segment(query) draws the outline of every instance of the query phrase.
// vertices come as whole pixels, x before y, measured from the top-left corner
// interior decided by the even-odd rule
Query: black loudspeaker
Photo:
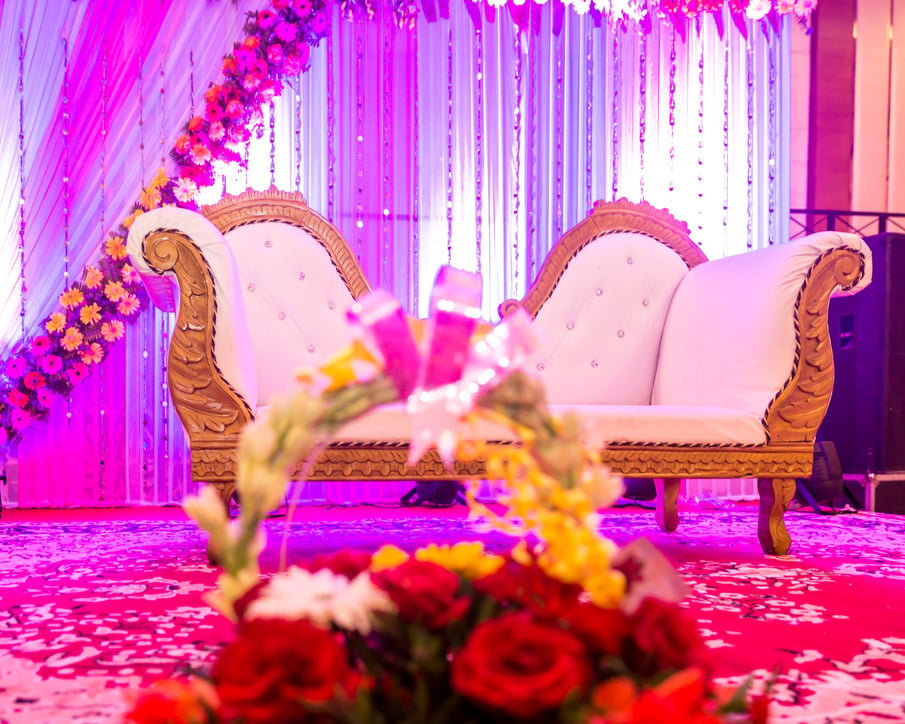
[[[844,473],[856,474],[869,472],[900,473],[905,481],[905,234],[886,233],[864,239],[872,251],[873,272],[871,284],[855,296],[832,298],[829,309],[829,322],[835,369],[834,389],[826,417],[818,433],[818,439],[835,442]]]

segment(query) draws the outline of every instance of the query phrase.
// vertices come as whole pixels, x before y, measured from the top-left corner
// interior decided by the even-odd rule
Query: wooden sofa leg
[[[681,478],[657,478],[654,480],[656,493],[656,501],[655,518],[658,525],[663,531],[672,532],[678,528],[679,518],[677,507],[677,500],[680,489]]]
[[[769,478],[760,478],[758,482],[759,504],[758,535],[763,551],[767,554],[784,555],[788,553],[791,543],[791,539],[784,522],[784,513],[788,509],[795,492],[797,482],[793,479]]]
[[[206,483],[209,485],[213,485],[220,499],[223,504],[227,514],[229,517],[230,503],[237,487],[236,482],[216,482],[214,483]]]

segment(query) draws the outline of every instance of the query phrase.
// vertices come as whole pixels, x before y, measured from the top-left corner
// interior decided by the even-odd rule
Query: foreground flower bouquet
[[[616,500],[622,485],[600,462],[594,442],[585,439],[579,420],[551,416],[539,381],[515,370],[532,346],[531,326],[519,312],[489,330],[477,323],[480,277],[445,267],[435,285],[431,314],[420,341],[397,303],[379,292],[361,301],[351,316],[361,335],[353,345],[316,372],[303,374],[304,389],[246,429],[239,452],[240,516],[231,523],[212,489],[185,504],[188,512],[207,533],[224,570],[209,601],[236,622],[236,639],[223,649],[206,675],[162,681],[137,697],[125,720],[138,723],[229,724],[316,722],[443,724],[457,722],[709,723],[766,721],[766,695],[752,696],[747,688],[725,693],[711,683],[709,655],[692,621],[678,603],[684,589],[677,575],[653,547],[641,540],[620,549],[598,533],[594,513]],[[288,483],[288,468],[300,459],[311,459],[337,428],[377,405],[403,398],[421,431],[410,447],[413,460],[435,446],[444,460],[480,454],[487,462],[489,476],[508,482],[501,512],[481,505],[470,491],[468,501],[476,518],[513,536],[513,547],[500,556],[477,542],[426,546],[410,554],[388,545],[373,553],[345,550],[291,566],[270,577],[260,576],[261,520],[279,504]],[[478,414],[509,425],[522,444],[489,448],[463,440],[461,426]]]

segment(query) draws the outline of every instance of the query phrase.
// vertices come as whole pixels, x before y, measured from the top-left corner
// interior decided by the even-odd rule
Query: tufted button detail
[[[650,301],[648,298],[644,298],[642,301],[642,306],[647,307],[650,305]]]
[[[626,335],[625,334],[624,330],[621,329],[617,331],[617,336],[618,338],[622,338]]]
[[[544,369],[544,365],[543,363],[539,363],[536,365],[536,369],[539,371],[543,371]]]
[[[604,291],[603,289],[598,287],[595,292],[596,296],[602,296]]]
[[[306,276],[304,272],[299,272],[297,276],[298,280],[302,281],[305,280]]]
[[[310,353],[314,353],[316,349],[315,345],[311,344],[310,343],[307,347],[307,352]]]
[[[635,258],[632,256],[631,256],[627,258],[627,262],[630,266],[631,265],[635,263]]]
[[[277,314],[278,319],[283,320],[284,320],[286,316],[285,312],[282,312],[282,311]]]
[[[590,365],[592,368],[596,368],[600,365],[599,364],[597,360],[592,360],[590,364]]]
[[[247,286],[247,290],[250,292],[254,292],[255,290],[255,286],[253,283],[249,283]]]
[[[333,302],[329,302],[331,303],[328,303],[328,308],[329,310],[333,310],[335,309],[335,305]]]
[[[575,326],[575,323],[572,321],[568,321],[570,322],[567,322],[566,326],[568,330],[573,330]]]
[[[272,247],[272,241],[270,240],[265,240],[264,245],[267,249],[268,248]]]

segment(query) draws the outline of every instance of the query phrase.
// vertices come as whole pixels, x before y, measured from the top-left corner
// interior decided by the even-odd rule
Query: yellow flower
[[[123,222],[123,227],[127,229],[131,228],[131,226],[136,218],[144,213],[144,210],[141,208],[136,208]],[[125,251],[121,257],[113,257],[114,259],[121,258],[125,258]]]
[[[371,571],[379,571],[394,568],[409,559],[408,553],[393,545],[384,545],[373,554],[370,567]]]
[[[89,266],[87,269],[85,279],[85,284],[88,289],[93,289],[98,288],[103,280],[104,276],[102,271],[95,267]]]
[[[431,544],[416,551],[414,556],[417,560],[436,563],[451,571],[462,575],[470,579],[476,579],[496,572],[503,565],[504,560],[501,556],[485,553],[483,542],[462,542],[452,546]]]
[[[150,185],[155,188],[162,188],[168,182],[169,178],[165,168],[159,167],[155,176]]]
[[[139,203],[143,207],[148,210],[154,209],[160,206],[162,199],[161,194],[159,189],[153,186],[149,186],[148,188],[144,189],[140,195]]]
[[[79,311],[79,318],[83,325],[95,324],[100,321],[101,317],[100,312],[100,307],[96,304],[90,304],[82,307]]]
[[[59,301],[64,308],[69,309],[76,307],[84,301],[84,296],[80,289],[76,287],[72,287],[60,294]]]
[[[68,327],[65,332],[60,342],[61,346],[67,351],[73,351],[79,348],[82,344],[84,339],[82,333],[77,329],[73,327]]]
[[[53,312],[44,326],[48,332],[54,333],[62,331],[65,327],[66,323],[66,316],[59,312]]]
[[[354,383],[366,381],[373,378],[379,370],[379,362],[360,340],[356,340],[321,366],[318,371],[300,370],[297,374],[298,380],[319,388],[323,385],[322,392],[329,392],[341,389]],[[322,384],[318,379],[321,375],[325,378]]]
[[[124,240],[120,237],[114,236],[109,238],[108,238],[105,244],[105,251],[108,256],[115,260],[124,259],[127,255],[127,253]]]

